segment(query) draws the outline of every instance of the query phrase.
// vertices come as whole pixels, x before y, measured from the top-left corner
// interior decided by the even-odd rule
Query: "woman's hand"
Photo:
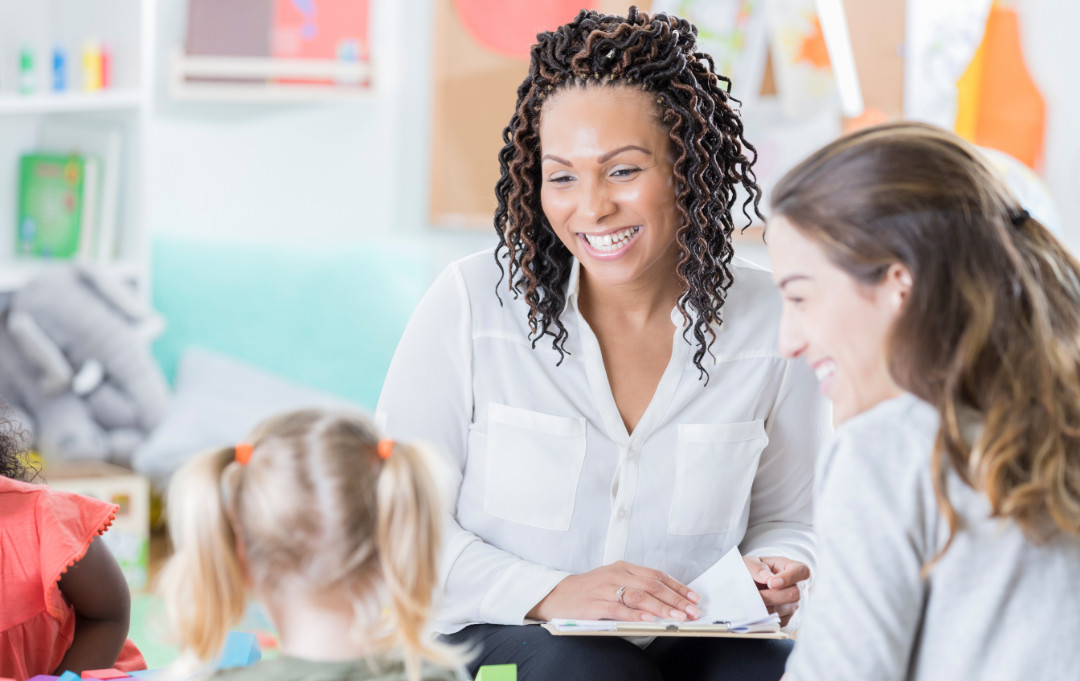
[[[802,592],[797,584],[810,578],[809,568],[803,563],[781,557],[760,557],[744,556],[743,559],[757,585],[761,596],[770,613],[777,613],[781,619],[781,626],[786,626],[798,608]]]
[[[700,612],[694,604],[701,599],[689,588],[662,572],[620,561],[582,574],[567,577],[528,613],[528,617],[548,621],[555,618],[604,619],[623,621],[653,621],[658,618],[684,620],[697,618]],[[619,602],[618,591],[626,586],[622,599],[625,605]]]

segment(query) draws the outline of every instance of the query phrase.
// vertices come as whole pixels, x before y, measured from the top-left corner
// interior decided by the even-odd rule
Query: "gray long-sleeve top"
[[[929,463],[940,421],[932,406],[908,394],[882,403],[841,425],[819,461],[815,494],[815,529],[818,535],[818,572],[795,649],[788,663],[786,681],[989,680],[1046,680],[1080,681],[1080,537],[1061,534],[1042,546],[1030,542],[1013,522],[991,519],[989,500],[953,475],[948,482],[949,497],[962,522],[952,545],[925,580],[919,570],[937,555],[948,535],[947,523],[937,509]]]

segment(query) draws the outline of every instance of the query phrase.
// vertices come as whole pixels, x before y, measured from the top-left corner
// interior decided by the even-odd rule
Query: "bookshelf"
[[[149,299],[149,254],[142,197],[145,193],[147,132],[152,100],[155,0],[0,0],[0,294],[13,292],[40,273],[65,262],[15,257],[18,204],[18,164],[20,155],[39,150],[46,131],[59,127],[113,131],[122,142],[111,169],[119,176],[115,207],[115,252],[108,257],[94,257],[89,261],[133,286],[141,297]],[[84,91],[81,51],[88,40],[95,40],[109,48],[111,81],[105,90]],[[59,46],[66,55],[67,89],[55,93],[52,88],[52,53]],[[25,49],[33,51],[32,93],[20,93],[20,52]]]

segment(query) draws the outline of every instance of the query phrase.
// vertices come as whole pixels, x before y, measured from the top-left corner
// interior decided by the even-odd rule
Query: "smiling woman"
[[[770,253],[785,303],[779,345],[786,356],[803,358],[818,370],[841,423],[833,441],[822,451],[815,488],[815,526],[819,532],[820,574],[814,588],[814,605],[788,669],[789,681],[820,681],[1080,678],[1080,326],[1080,262],[1015,199],[977,149],[950,132],[920,123],[900,122],[868,128],[835,141],[803,161],[775,187],[769,230]]]
[[[737,546],[767,608],[790,627],[814,563],[814,541],[809,522],[813,457],[830,430],[829,410],[809,369],[780,357],[775,338],[781,304],[767,272],[734,256],[730,240],[737,186],[749,192],[743,211],[750,212],[759,195],[751,169],[754,149],[742,138],[742,122],[708,56],[695,51],[697,29],[678,18],[632,12],[625,18],[582,11],[572,23],[538,35],[516,111],[504,134],[495,224],[500,246],[451,264],[417,308],[391,365],[376,413],[391,435],[434,442],[445,453],[454,493],[442,562],[446,588],[435,629],[448,640],[482,650],[470,665],[516,663],[522,679],[779,679],[790,642],[664,638],[642,649],[625,639],[554,637],[525,619],[695,620],[702,614],[688,585]]]

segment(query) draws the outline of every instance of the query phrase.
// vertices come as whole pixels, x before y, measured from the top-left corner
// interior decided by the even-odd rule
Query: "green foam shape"
[[[475,681],[517,681],[517,664],[504,664],[502,665],[489,665],[481,666],[476,677]]]

